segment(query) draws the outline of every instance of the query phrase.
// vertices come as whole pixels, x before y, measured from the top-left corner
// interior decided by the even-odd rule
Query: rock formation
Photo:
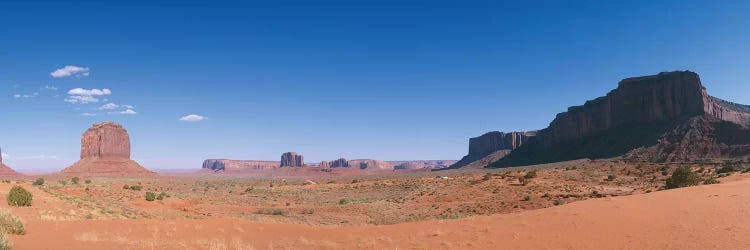
[[[750,143],[740,138],[734,138],[731,145],[722,142],[718,136],[727,131],[744,135],[750,125],[750,106],[731,103],[708,95],[697,74],[689,71],[660,73],[656,75],[624,79],[619,83],[618,87],[604,96],[587,102],[583,105],[568,108],[567,112],[559,113],[549,126],[505,157],[492,164],[493,167],[502,167],[553,162],[585,158],[606,158],[624,155],[632,150],[640,148],[649,148],[652,155],[644,158],[661,162],[694,161],[700,159],[733,157],[744,152],[744,145]],[[645,151],[633,151],[629,159],[639,159],[633,154],[640,152],[646,155]]]
[[[384,161],[368,159],[359,159],[355,160],[352,160],[348,161],[348,165],[353,168],[357,168],[365,170],[393,170],[394,168],[393,164]]]
[[[349,167],[349,164],[347,160],[343,158],[340,158],[334,161],[331,161],[329,164],[331,168],[336,168]]]
[[[232,171],[255,170],[263,170],[274,169],[279,167],[280,163],[279,161],[266,161],[244,160],[215,159],[208,159],[203,161],[202,169],[207,169],[212,170],[216,172],[221,171]]]
[[[130,143],[129,136],[126,130],[119,124],[111,122],[96,123],[83,134],[81,141],[81,160],[66,168],[60,172],[70,175],[93,175],[116,176],[141,175],[153,175],[153,172],[144,168],[134,161],[130,159]]]
[[[474,138],[470,138],[469,143],[469,153],[460,160],[451,166],[451,168],[459,168],[486,157],[499,151],[509,152],[521,146],[531,138],[536,136],[537,131],[521,132],[515,132],[505,133],[497,131],[493,131]],[[506,152],[503,156],[508,154]]]
[[[439,169],[446,168],[458,162],[454,160],[416,160],[414,161],[386,161],[391,164],[394,165],[394,169],[399,170],[424,169]]]
[[[304,165],[304,157],[301,155],[299,155],[295,152],[288,152],[283,154],[282,153],[280,165],[282,167],[303,167]]]
[[[0,177],[15,177],[22,176],[22,175],[4,164],[3,161],[2,155],[2,151],[0,148]]]
[[[330,166],[329,162],[325,161],[321,161],[319,165],[320,168],[330,168]]]

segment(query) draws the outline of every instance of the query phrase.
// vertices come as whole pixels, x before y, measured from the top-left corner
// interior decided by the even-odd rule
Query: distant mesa
[[[319,167],[322,168],[330,168],[330,166],[329,162],[325,161],[321,161],[319,164]]]
[[[343,158],[339,158],[339,159],[332,161],[329,164],[331,168],[345,168],[349,167],[349,164],[347,160]]]
[[[9,167],[3,163],[2,152],[1,148],[0,151],[0,177],[18,177],[23,175],[19,173]]]
[[[537,131],[521,132],[513,132],[505,133],[497,131],[492,131],[478,137],[469,139],[469,153],[460,160],[451,166],[453,168],[460,168],[489,156],[495,156],[500,155],[504,156],[508,154],[525,143],[530,139],[536,136]],[[494,153],[498,151],[503,152],[504,153]]]
[[[143,167],[136,162],[130,159],[130,142],[128,133],[121,125],[113,122],[102,122],[94,125],[83,133],[81,141],[81,159],[77,162],[61,171],[63,174],[70,175],[109,176],[128,176],[155,175],[155,173]]]
[[[280,166],[280,161],[267,161],[245,160],[214,159],[208,159],[204,160],[202,168],[207,170],[211,170],[215,172],[224,171],[232,172],[232,171],[255,170],[266,170],[275,169]]]
[[[288,152],[283,154],[282,154],[281,158],[280,167],[303,167],[304,165],[304,156],[300,155],[295,152]]]
[[[387,161],[394,165],[394,170],[405,170],[426,169],[441,169],[446,168],[456,163],[456,160],[416,160],[412,161]]]
[[[507,167],[555,162],[586,158],[593,159],[619,157],[623,160],[635,162],[677,163],[716,162],[750,158],[750,106],[730,102],[708,95],[697,74],[689,71],[674,71],[648,76],[629,78],[620,81],[617,88],[611,91],[605,96],[588,101],[584,105],[571,107],[556,116],[549,126],[521,140],[522,145],[509,147],[503,133],[493,132],[470,140],[469,154],[451,168],[459,168],[470,164],[481,165],[482,161],[493,167]]]

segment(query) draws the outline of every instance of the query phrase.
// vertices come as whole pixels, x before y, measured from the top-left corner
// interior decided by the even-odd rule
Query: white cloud
[[[50,73],[51,76],[55,78],[60,78],[72,76],[89,76],[89,68],[87,67],[82,67],[70,65],[69,65],[62,68],[58,69],[53,72]]]
[[[116,109],[120,107],[121,106],[114,103],[107,103],[97,109],[102,110],[111,110]]]
[[[93,96],[111,95],[112,93],[110,90],[105,88],[100,90],[98,89],[90,89],[76,88],[68,91],[68,94],[71,95]]]
[[[35,92],[31,94],[13,94],[14,98],[34,98],[38,96],[38,92]]]
[[[83,113],[80,115],[85,116],[96,116],[96,114],[92,113]]]
[[[50,85],[46,85],[40,89],[43,89],[41,90],[57,91],[58,89],[57,87]]]
[[[65,101],[71,103],[78,103],[82,104],[91,103],[95,103],[99,101],[97,98],[90,96],[86,96],[72,95],[74,96],[70,96],[63,101]]]
[[[101,89],[90,89],[76,88],[68,91],[69,97],[65,99],[66,102],[73,103],[78,103],[82,104],[99,102],[99,99],[93,96],[99,96],[110,95],[112,94],[111,90],[105,88],[100,90]]]
[[[200,115],[192,114],[191,115],[187,115],[182,117],[179,119],[180,121],[193,122],[198,122],[207,119],[206,117]]]
[[[126,109],[126,110],[118,112],[115,113],[119,114],[134,115],[138,113],[132,109]]]

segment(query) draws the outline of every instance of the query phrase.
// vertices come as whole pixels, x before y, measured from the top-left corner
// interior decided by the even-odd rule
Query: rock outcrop
[[[280,165],[280,161],[266,161],[244,160],[215,159],[208,159],[203,161],[202,169],[208,169],[212,170],[216,172],[221,171],[232,171],[255,170],[266,170],[278,168]]]
[[[361,169],[366,170],[393,170],[394,168],[393,164],[384,161],[369,159],[355,159],[357,160],[352,160],[348,161],[348,163],[349,167]]]
[[[130,159],[130,143],[129,136],[126,130],[119,124],[111,122],[96,123],[83,134],[81,141],[81,160],[66,168],[60,172],[70,175],[90,175],[113,176],[148,175],[152,175],[156,173],[144,168],[134,161]]]
[[[716,128],[733,124],[737,126],[733,131],[741,133],[750,126],[750,106],[731,103],[708,95],[697,74],[689,71],[660,73],[656,75],[624,79],[619,83],[618,87],[604,96],[587,102],[581,106],[570,107],[567,112],[559,113],[548,127],[539,131],[537,135],[502,159],[492,164],[493,167],[502,167],[563,161],[584,158],[605,158],[621,156],[635,149],[652,147],[667,141],[672,141],[669,147],[662,145],[662,149],[646,159],[663,162],[686,161],[693,161],[704,158],[729,157],[724,152],[743,152],[741,145],[734,145],[730,151],[723,151],[717,148],[723,148],[712,131],[721,131]],[[687,141],[675,145],[675,138],[681,138]],[[683,150],[675,155],[669,150]]]
[[[330,162],[329,164],[331,168],[342,168],[349,167],[349,164],[347,160],[343,158],[339,158],[339,159]]]
[[[474,138],[470,138],[469,143],[469,150],[468,155],[464,156],[461,160],[452,165],[451,168],[460,168],[493,154],[498,151],[509,152],[521,146],[531,138],[536,136],[537,131],[502,133],[504,132],[494,131]],[[502,155],[508,155],[506,153]]]
[[[289,152],[282,154],[281,159],[280,166],[283,167],[303,167],[304,165],[304,156],[300,155],[295,152]]]
[[[458,162],[454,160],[416,160],[414,161],[386,161],[391,164],[394,165],[394,169],[399,170],[425,169],[441,169],[446,168]]]
[[[325,161],[322,161],[320,162],[318,167],[323,168],[330,168],[330,166],[329,162]]]
[[[23,175],[19,173],[9,167],[3,163],[2,152],[1,148],[0,151],[0,177],[18,177]]]

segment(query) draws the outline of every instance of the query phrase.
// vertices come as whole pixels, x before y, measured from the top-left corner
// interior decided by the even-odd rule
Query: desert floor
[[[9,236],[16,249],[468,249],[750,249],[750,185],[750,174],[735,173],[720,179],[722,183],[670,190],[659,190],[664,178],[664,166],[630,165],[603,161],[599,162],[577,162],[538,167],[537,176],[524,186],[517,179],[532,170],[526,168],[464,172],[457,171],[359,177],[345,176],[320,176],[310,179],[287,179],[239,176],[165,176],[153,178],[94,178],[76,185],[49,177],[45,186],[33,186],[27,181],[0,184],[0,191],[7,192],[13,185],[22,185],[35,194],[32,207],[1,207],[22,218],[27,234]],[[170,194],[162,200],[146,201],[143,193],[150,192]],[[142,186],[142,190],[123,189],[123,185]],[[706,174],[716,170],[706,167]]]

